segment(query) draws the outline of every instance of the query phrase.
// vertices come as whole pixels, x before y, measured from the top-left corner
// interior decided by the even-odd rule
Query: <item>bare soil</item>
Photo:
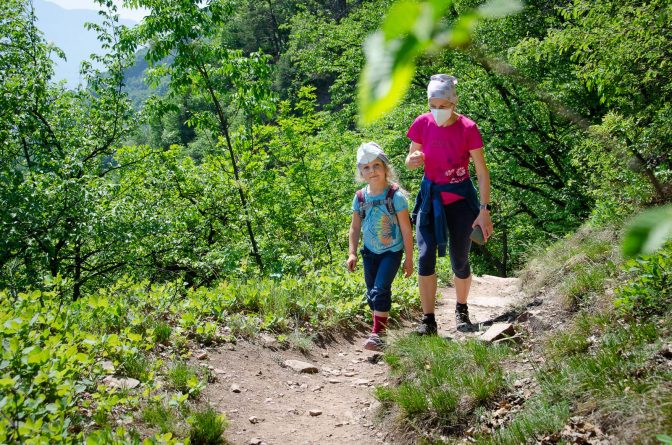
[[[380,354],[364,350],[362,345],[368,333],[362,332],[349,337],[338,337],[322,347],[316,345],[306,354],[290,350],[276,350],[242,340],[236,345],[209,350],[206,361],[218,379],[204,390],[204,395],[214,407],[225,413],[230,423],[225,437],[232,445],[265,444],[343,444],[397,443],[395,437],[387,431],[380,431],[374,417],[378,403],[371,392],[374,386],[388,384],[388,370]],[[517,278],[474,277],[469,303],[472,322],[488,323],[521,301],[522,296]],[[453,338],[479,334],[455,332],[454,308],[455,304],[454,288],[441,288],[436,312],[440,336]],[[299,373],[283,365],[289,359],[299,360],[310,363],[318,369],[317,374]],[[402,336],[412,326],[408,325],[395,333]]]

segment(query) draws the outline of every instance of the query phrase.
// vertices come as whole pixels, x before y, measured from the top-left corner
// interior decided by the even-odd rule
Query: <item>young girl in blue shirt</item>
[[[349,233],[349,255],[346,263],[349,271],[353,273],[357,262],[357,250],[361,231],[363,247],[361,251],[364,267],[364,275],[367,289],[366,297],[373,314],[373,325],[371,334],[364,344],[364,349],[377,351],[382,349],[383,343],[381,336],[385,333],[391,306],[391,284],[402,262],[402,253],[406,253],[403,265],[404,276],[409,277],[413,271],[413,239],[407,199],[396,182],[396,175],[387,157],[381,148],[374,141],[360,145],[357,154],[357,180],[368,184],[355,195],[352,206],[353,213]]]

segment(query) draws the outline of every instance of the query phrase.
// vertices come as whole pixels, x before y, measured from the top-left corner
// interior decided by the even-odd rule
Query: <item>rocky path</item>
[[[230,424],[226,436],[229,443],[238,445],[257,444],[347,444],[394,443],[393,438],[378,430],[373,420],[377,404],[372,392],[374,386],[387,384],[387,368],[378,354],[363,350],[361,346],[365,337],[365,333],[351,338],[338,338],[323,348],[315,346],[306,356],[296,351],[277,351],[242,341],[229,350],[220,348],[208,352],[208,362],[218,379],[206,388],[204,394],[214,406],[226,414]],[[487,322],[503,312],[519,299],[518,280],[485,276],[475,277],[470,298],[470,311],[474,322]],[[439,289],[443,297],[438,301],[437,313],[440,335],[452,337],[477,334],[457,334],[454,329],[454,288]],[[308,363],[313,368],[302,373],[290,359]]]

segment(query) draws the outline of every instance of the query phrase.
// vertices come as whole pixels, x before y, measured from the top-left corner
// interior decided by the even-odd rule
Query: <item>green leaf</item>
[[[382,28],[386,41],[392,40],[394,38],[402,36],[410,32],[413,28],[417,17],[420,13],[420,6],[417,2],[410,0],[405,0],[400,2],[395,3],[389,10]]]
[[[665,206],[647,210],[638,215],[628,224],[626,234],[622,244],[622,248],[623,254],[627,257],[631,257],[643,254],[648,254],[652,253],[663,245],[666,241],[672,237],[672,206]]]
[[[363,71],[360,81],[359,96],[362,123],[369,124],[394,107],[407,91],[415,71],[415,59],[420,49],[420,43],[412,34],[404,38],[386,42],[383,33],[379,31],[367,38],[365,45],[368,63]]]

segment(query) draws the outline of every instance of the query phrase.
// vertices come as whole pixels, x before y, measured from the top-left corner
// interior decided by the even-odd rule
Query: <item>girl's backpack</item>
[[[396,213],[393,202],[394,193],[399,189],[398,184],[394,183],[389,187],[384,199],[382,199],[365,202],[364,193],[364,188],[356,191],[356,195],[359,203],[359,216],[362,221],[365,219],[367,210],[372,208],[372,207],[384,205],[394,220]]]

